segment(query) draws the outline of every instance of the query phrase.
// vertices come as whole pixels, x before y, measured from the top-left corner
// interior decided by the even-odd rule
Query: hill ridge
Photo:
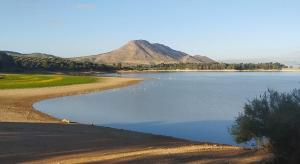
[[[114,64],[121,63],[125,65],[140,65],[138,64],[146,65],[166,63],[166,64],[175,63],[214,63],[217,62],[205,56],[201,56],[195,57],[181,51],[175,50],[163,44],[157,43],[150,43],[149,41],[140,39],[141,40],[130,40],[124,45],[117,49],[108,52],[95,55],[71,58],[74,60],[81,61],[88,61],[101,64]]]

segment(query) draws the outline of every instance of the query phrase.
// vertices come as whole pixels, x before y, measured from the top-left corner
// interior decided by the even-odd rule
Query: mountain
[[[194,55],[193,57],[203,62],[204,63],[216,63],[216,61],[206,56],[198,55]]]
[[[180,51],[175,50],[169,47],[162,44],[156,43],[151,43],[145,40],[132,40],[120,48],[106,53],[96,55],[80,57],[72,58],[73,60],[80,61],[88,61],[96,63],[107,64],[114,64],[121,63],[124,65],[136,65],[140,64],[147,65],[165,63],[211,63],[216,61],[204,56],[192,56]]]
[[[20,56],[35,57],[42,57],[46,58],[44,57],[48,58],[51,57],[49,58],[54,58],[54,57],[58,58],[58,57],[53,55],[42,53],[33,53],[25,54],[17,52],[11,51],[0,51],[2,53],[4,53],[11,56]]]

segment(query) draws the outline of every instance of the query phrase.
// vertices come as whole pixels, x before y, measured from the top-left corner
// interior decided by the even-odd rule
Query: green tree
[[[267,147],[275,156],[275,163],[300,163],[300,90],[295,89],[290,93],[280,93],[276,91],[270,90],[259,97],[252,100],[245,104],[244,108],[244,112],[239,115],[231,129],[231,133],[235,138],[238,143],[246,142],[255,139],[259,141],[266,139],[266,143]]]

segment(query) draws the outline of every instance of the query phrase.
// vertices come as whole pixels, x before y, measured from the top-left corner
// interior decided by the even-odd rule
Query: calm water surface
[[[83,123],[90,123],[112,127],[171,136],[199,141],[205,141],[231,144],[235,144],[231,136],[229,135],[228,130],[234,119],[243,109],[243,105],[248,100],[259,95],[268,89],[275,89],[281,91],[289,91],[295,88],[300,88],[300,73],[286,73],[282,72],[266,73],[260,72],[256,73],[252,72],[232,72],[228,73],[220,72],[186,72],[182,73],[156,73],[134,74],[127,74],[126,76],[155,78],[157,80],[147,80],[137,85],[95,93],[51,99],[35,103],[34,107],[39,110],[59,118],[66,118]]]

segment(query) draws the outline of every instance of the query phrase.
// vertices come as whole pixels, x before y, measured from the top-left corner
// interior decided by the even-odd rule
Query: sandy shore
[[[84,93],[125,86],[138,83],[144,79],[124,78],[106,77],[105,79],[96,83],[46,88],[24,89],[0,90],[0,159],[1,163],[100,163],[109,163],[130,162],[139,163],[143,162],[150,163],[156,162],[167,163],[199,162],[204,163],[250,163],[257,162],[269,156],[264,153],[260,153],[254,150],[248,150],[233,146],[206,144],[167,137],[102,127],[96,126],[77,124],[63,124],[57,119],[37,111],[31,107],[34,102],[49,98]]]
[[[54,87],[38,88],[26,89],[10,89],[0,90],[0,122],[58,122],[57,119],[35,110],[32,107],[33,103],[41,100],[51,98],[64,96],[85,93],[102,90],[127,86],[132,84],[136,84],[144,79],[132,78],[123,78],[107,77],[103,77],[99,82],[86,84],[74,85]]]

